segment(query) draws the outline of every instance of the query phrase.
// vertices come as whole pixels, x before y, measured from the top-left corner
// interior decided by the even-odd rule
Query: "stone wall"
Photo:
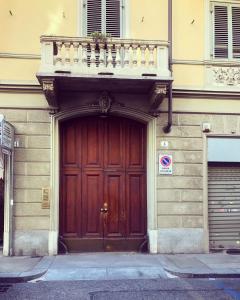
[[[5,109],[0,111],[5,116],[6,120],[12,123],[15,128],[15,140],[19,140],[19,147],[15,148],[14,155],[14,197],[13,220],[13,232],[14,230],[13,250],[15,255],[44,255],[48,253],[49,209],[42,209],[41,204],[41,200],[42,188],[50,186],[50,120],[48,111],[40,110],[27,110],[19,109],[17,110]]]
[[[162,130],[163,126],[167,123],[167,118],[166,114],[162,114],[158,119],[157,128],[157,153],[167,153],[173,155],[173,175],[157,175],[157,221],[159,230],[158,243],[159,248],[157,252],[168,253],[187,253],[202,252],[206,251],[206,232],[203,227],[207,228],[207,224],[204,224],[204,195],[203,191],[204,185],[204,180],[207,174],[204,174],[203,140],[202,123],[207,122],[211,124],[211,134],[223,134],[232,136],[240,132],[240,126],[239,125],[240,117],[236,115],[198,114],[174,114],[172,131],[168,134],[164,134]],[[161,147],[161,141],[169,141],[168,149]]]

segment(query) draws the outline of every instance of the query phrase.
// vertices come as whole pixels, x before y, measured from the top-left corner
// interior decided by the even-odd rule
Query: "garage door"
[[[240,248],[240,164],[227,164],[219,163],[217,164],[209,164],[208,179],[208,199],[209,221],[209,229],[210,249],[233,249]]]

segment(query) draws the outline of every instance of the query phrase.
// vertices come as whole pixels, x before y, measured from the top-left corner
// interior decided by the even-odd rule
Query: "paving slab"
[[[0,259],[0,283],[7,283],[26,282],[40,277],[44,275],[52,262],[53,257],[16,257],[18,256],[10,257],[5,257],[1,256]]]
[[[35,279],[40,281],[69,280],[95,280],[124,279],[132,279],[171,278],[175,276],[189,278],[240,278],[240,256],[236,255],[222,254],[179,254],[177,255],[151,254],[130,253],[88,253],[52,256],[47,256],[42,258],[36,257],[0,257],[0,282],[21,282]]]

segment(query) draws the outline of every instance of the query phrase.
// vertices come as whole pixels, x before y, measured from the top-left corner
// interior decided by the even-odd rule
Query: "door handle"
[[[103,206],[100,210],[100,212],[107,213],[108,211],[108,204],[105,202]]]
[[[102,208],[101,207],[100,212],[104,212],[104,213],[108,212],[108,209],[106,208]]]

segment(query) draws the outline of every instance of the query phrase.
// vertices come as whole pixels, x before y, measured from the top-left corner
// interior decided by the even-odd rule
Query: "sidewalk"
[[[4,257],[0,256],[0,282],[21,282],[35,279],[47,281],[60,280],[97,280],[112,279],[167,278],[175,276],[189,278],[206,278],[223,277],[240,278],[240,255],[232,255],[219,253],[217,254],[183,254],[173,255],[126,253],[83,253],[81,254],[61,255],[49,257],[36,258],[28,257]]]

